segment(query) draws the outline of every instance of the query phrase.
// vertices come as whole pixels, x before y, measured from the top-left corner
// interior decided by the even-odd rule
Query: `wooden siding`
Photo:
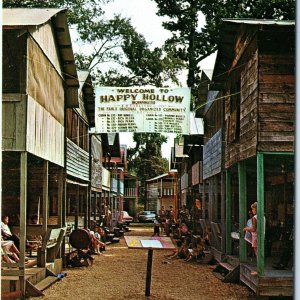
[[[61,166],[64,166],[64,127],[44,108],[29,96],[28,97],[27,119],[26,140],[26,150],[31,153],[37,156]]]
[[[57,48],[55,44],[54,35],[55,34],[53,30],[51,21],[48,21],[48,22],[42,25],[43,26],[29,28],[30,33],[48,58],[49,60],[58,72],[59,73],[61,77],[63,77],[63,73],[61,69],[60,62],[57,51]]]
[[[26,133],[26,115],[27,107],[26,96],[21,94],[3,94],[2,99],[2,150],[7,151],[24,151],[26,148],[26,139],[25,141]]]
[[[295,69],[294,55],[287,54],[278,55],[274,54],[261,54],[259,57],[260,66],[259,64],[259,99],[258,114],[259,118],[258,137],[258,150],[265,151],[294,151],[294,139],[295,101],[295,84],[294,67]]]
[[[204,145],[203,152],[203,179],[206,179],[212,176],[221,172],[222,150],[222,131],[221,129]]]
[[[67,151],[66,164],[66,168],[67,174],[83,180],[88,181],[89,179],[89,153],[85,151],[79,147],[74,143],[71,140],[67,139]]]
[[[192,167],[192,184],[193,186],[197,184],[202,183],[202,162],[199,161],[195,163]]]
[[[241,94],[240,127],[240,159],[242,160],[256,155],[257,137],[257,125],[258,121],[257,108],[258,86],[258,52],[256,51],[254,55],[250,58],[246,66],[241,73]]]
[[[28,71],[27,75],[28,77],[27,90],[29,95],[37,102],[49,112],[57,121],[64,125],[65,103],[65,95],[63,79],[59,75],[56,70],[48,59],[33,39],[29,37],[28,42],[28,56],[27,61],[28,65],[27,67]]]

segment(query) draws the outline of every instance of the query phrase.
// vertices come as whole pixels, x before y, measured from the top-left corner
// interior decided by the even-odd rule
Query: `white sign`
[[[96,89],[95,114],[95,129],[97,133],[124,132],[174,133],[179,134],[189,134],[190,128],[190,96],[191,98],[190,88],[155,88],[133,87],[100,87]]]

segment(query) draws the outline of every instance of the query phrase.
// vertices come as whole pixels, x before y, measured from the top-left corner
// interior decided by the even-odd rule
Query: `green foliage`
[[[187,85],[191,87],[193,95],[197,97],[197,87],[199,83],[198,75],[200,72],[199,62],[217,50],[217,44],[219,40],[220,27],[222,18],[243,18],[266,19],[283,19],[288,20],[295,19],[295,0],[152,0],[157,3],[159,16],[167,16],[168,20],[163,23],[164,28],[172,32],[172,37],[165,42],[168,47],[172,46],[176,51],[176,56],[187,63],[188,71]],[[201,13],[205,15],[206,24],[203,28],[199,29],[199,17]]]
[[[146,180],[157,176],[166,173],[169,169],[169,164],[167,159],[162,158],[161,151],[161,145],[167,141],[167,137],[160,134],[153,133],[149,134],[145,133],[134,133],[133,139],[136,144],[135,148],[129,148],[127,152],[129,159],[129,172],[136,175],[141,183],[141,186],[139,198],[143,200],[145,199],[145,194],[144,196],[146,186],[145,183]]]
[[[166,86],[166,82],[170,80],[178,84],[177,73],[182,70],[184,64],[181,59],[175,57],[169,46],[164,49],[156,48],[151,50],[144,37],[138,33],[131,23],[130,19],[124,18],[118,15],[108,20],[104,18],[105,4],[114,0],[45,0],[3,0],[3,7],[19,7],[28,8],[32,7],[49,8],[68,8],[68,20],[72,29],[76,30],[78,37],[76,43],[80,48],[75,54],[76,63],[79,69],[85,69],[90,71],[93,77],[94,82],[100,85],[107,86],[134,86],[151,85],[159,87]],[[109,67],[105,66],[109,63]]]

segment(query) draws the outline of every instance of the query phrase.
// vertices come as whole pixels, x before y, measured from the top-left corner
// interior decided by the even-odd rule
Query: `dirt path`
[[[111,299],[115,300],[124,299],[148,299],[175,300],[179,299],[183,300],[196,299],[203,300],[226,299],[253,299],[253,295],[247,287],[237,284],[232,284],[224,283],[215,277],[212,273],[212,267],[206,264],[202,264],[194,262],[185,262],[180,259],[170,260],[171,264],[165,263],[165,255],[171,253],[168,251],[154,251],[153,258],[152,278],[151,287],[151,297],[145,297],[145,289],[147,258],[147,251],[128,249],[123,238],[119,243],[107,246],[107,250],[104,255],[96,256],[93,266],[77,268],[69,268],[64,270],[67,276],[44,291],[45,296],[33,299],[63,299],[67,300],[90,299]],[[131,232],[125,234],[136,235],[152,235],[152,228],[145,228],[131,227]]]

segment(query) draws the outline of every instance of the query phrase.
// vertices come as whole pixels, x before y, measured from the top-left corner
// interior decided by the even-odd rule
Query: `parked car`
[[[155,221],[157,215],[156,214],[154,211],[143,211],[139,214],[138,218],[139,222],[154,222],[154,219]]]
[[[130,214],[126,211],[123,211],[121,212],[122,216],[122,222],[126,223],[128,225],[133,221],[133,217],[129,215]]]

